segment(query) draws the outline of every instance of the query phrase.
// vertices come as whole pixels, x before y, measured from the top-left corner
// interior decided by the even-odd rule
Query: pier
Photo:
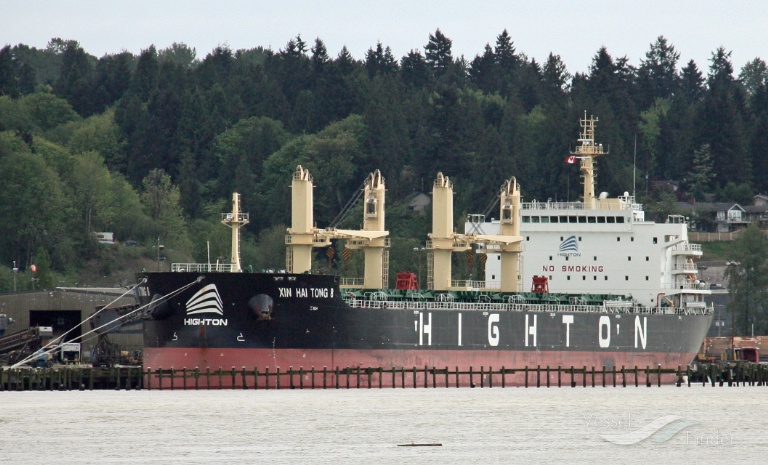
[[[748,362],[736,362],[728,365],[704,364],[674,368],[626,366],[618,367],[556,367],[528,366],[515,368],[471,367],[467,370],[445,367],[374,368],[370,367],[273,368],[217,367],[174,368],[128,367],[96,368],[81,366],[60,366],[49,368],[18,368],[0,367],[0,391],[53,390],[131,390],[136,389],[159,390],[290,389],[454,388],[492,388],[523,387],[527,388],[578,387],[648,387],[672,384],[679,386],[768,386],[768,365]]]

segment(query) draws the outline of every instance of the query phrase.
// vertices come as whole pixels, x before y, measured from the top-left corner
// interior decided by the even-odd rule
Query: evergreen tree
[[[768,84],[768,67],[764,61],[760,58],[756,58],[745,64],[742,68],[739,75],[739,81],[744,87],[748,95],[753,95],[760,86]]]
[[[479,89],[487,93],[498,90],[495,84],[495,63],[496,57],[490,45],[486,44],[482,55],[477,55],[472,61],[470,65],[469,72],[470,81]]]
[[[708,144],[704,144],[699,149],[694,152],[692,169],[689,175],[688,182],[688,191],[691,196],[698,200],[704,200],[704,194],[711,192],[711,183],[715,176],[713,172],[713,163],[710,148]]]
[[[699,101],[704,91],[704,84],[705,80],[701,72],[693,60],[690,60],[685,67],[682,68],[681,73],[681,87],[683,95],[687,98],[688,103],[694,103]]]
[[[365,55],[365,67],[368,74],[369,78],[373,79],[376,75],[393,74],[398,71],[398,65],[392,54],[390,47],[382,48],[381,42],[377,42],[376,50],[369,48]]]
[[[559,108],[564,110],[567,102],[567,95],[569,88],[569,80],[571,77],[566,68],[559,55],[555,55],[550,53],[545,64],[542,69],[541,78],[542,97],[545,104],[551,107]]]
[[[768,84],[764,83],[757,86],[754,91],[751,98],[749,107],[751,115],[751,127],[749,131],[749,149],[753,173],[753,184],[757,191],[763,193],[768,192],[768,176],[764,176],[768,171],[768,133]]]
[[[401,63],[401,74],[404,83],[417,88],[425,88],[431,81],[433,75],[425,59],[418,50],[411,50],[407,55],[402,58]]]
[[[436,76],[440,78],[447,74],[452,67],[453,63],[453,58],[451,53],[452,41],[441,32],[439,27],[434,34],[429,34],[429,41],[425,47],[425,60],[428,66],[430,66]]]
[[[736,320],[735,330],[737,335],[750,335],[753,324],[755,334],[764,334],[768,329],[767,311],[768,307],[768,244],[762,231],[753,223],[734,242],[735,249],[733,258],[726,270],[731,298],[730,309],[735,314]]]
[[[640,108],[647,108],[658,98],[668,98],[675,94],[680,87],[680,78],[677,72],[677,62],[680,56],[673,45],[669,44],[664,36],[659,36],[646,55],[646,59],[642,61],[637,73],[639,100]]]
[[[698,133],[696,140],[699,145],[709,144],[713,156],[717,183],[721,186],[730,181],[738,184],[750,181],[752,177],[751,160],[747,153],[744,121],[741,116],[746,114],[741,86],[737,85],[732,76],[733,68],[730,62],[730,53],[721,48],[712,54],[712,63],[708,77],[709,87],[705,94],[697,120]]]
[[[93,102],[91,101],[90,84],[91,76],[93,72],[93,65],[83,49],[75,42],[69,42],[66,46],[62,54],[62,62],[59,77],[54,87],[55,93],[69,102],[74,110],[81,115],[87,116],[93,113]]]
[[[19,95],[18,82],[14,68],[13,57],[10,46],[4,46],[0,51],[0,96],[7,95],[15,98]]]
[[[148,100],[151,92],[156,87],[159,70],[159,63],[157,59],[157,54],[154,46],[150,46],[148,49],[142,50],[137,62],[136,69],[132,76],[129,89],[138,96],[140,100],[144,102]]]

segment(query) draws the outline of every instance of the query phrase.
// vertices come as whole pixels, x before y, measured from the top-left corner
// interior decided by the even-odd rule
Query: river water
[[[765,463],[768,452],[768,387],[701,387],[562,388],[402,389],[211,391],[138,391],[0,392],[0,464],[110,464],[162,462],[172,464],[324,464],[413,463],[436,464],[468,463],[669,464],[717,463]],[[437,446],[403,447],[399,444],[441,444]]]

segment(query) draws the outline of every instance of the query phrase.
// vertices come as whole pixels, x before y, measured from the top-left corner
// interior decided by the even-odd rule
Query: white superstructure
[[[547,276],[550,292],[599,294],[606,293],[630,295],[640,303],[647,306],[704,307],[703,297],[711,293],[699,279],[695,260],[702,256],[701,245],[688,243],[688,226],[685,217],[671,215],[664,224],[645,220],[642,205],[635,203],[635,198],[627,193],[617,198],[608,198],[606,194],[594,197],[594,157],[604,154],[602,147],[594,143],[594,128],[596,119],[586,117],[581,121],[582,131],[580,142],[570,161],[579,160],[585,184],[583,202],[522,202],[520,234],[523,238],[520,268],[520,290],[530,290],[532,276]],[[490,246],[478,248],[476,252],[487,253],[485,268],[485,288],[501,288],[502,275],[500,255]],[[465,233],[498,235],[500,224],[498,220],[486,221],[484,215],[469,215],[465,224]]]

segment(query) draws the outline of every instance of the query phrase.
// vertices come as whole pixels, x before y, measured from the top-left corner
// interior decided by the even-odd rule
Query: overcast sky
[[[52,37],[77,40],[87,53],[100,57],[125,50],[137,54],[151,44],[162,50],[176,41],[195,48],[200,59],[218,45],[227,45],[233,50],[263,46],[276,51],[284,48],[288,40],[299,35],[311,46],[318,36],[334,58],[345,44],[355,58],[363,60],[365,52],[379,41],[390,48],[397,60],[414,48],[422,51],[430,35],[438,28],[453,41],[452,51],[455,58],[464,55],[467,61],[482,53],[485,43],[493,45],[497,36],[506,28],[519,51],[543,64],[550,52],[560,55],[571,73],[587,71],[598,49],[605,45],[613,58],[625,56],[636,67],[659,35],[664,35],[680,54],[680,66],[693,59],[701,70],[706,72],[712,52],[721,45],[731,52],[736,75],[745,63],[757,57],[768,61],[768,1],[662,0],[624,1],[620,0],[570,1],[541,0],[407,1],[380,0],[372,1],[184,1],[172,0],[96,1],[0,0],[0,46],[23,44],[43,49]]]

